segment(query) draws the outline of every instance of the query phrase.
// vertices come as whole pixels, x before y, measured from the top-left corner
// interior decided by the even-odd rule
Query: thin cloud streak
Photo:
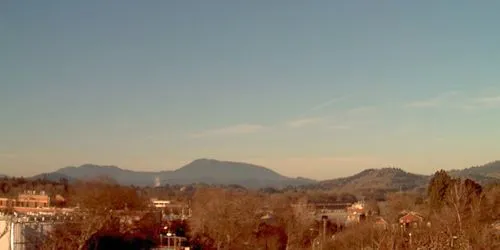
[[[351,127],[346,125],[333,125],[328,127],[331,129],[338,130],[347,130],[351,129]]]
[[[492,108],[496,108],[500,107],[500,95],[496,96],[485,96],[472,99],[468,99],[470,100],[465,104],[461,106],[464,110],[469,110],[469,111],[473,110],[484,109]]]
[[[313,117],[311,118],[307,118],[299,119],[287,122],[286,126],[293,128],[300,128],[311,125],[317,124],[323,120],[323,118]]]
[[[352,115],[353,114],[363,114],[375,112],[377,109],[377,107],[375,106],[360,106],[362,107],[353,108],[347,111],[347,113]]]
[[[345,99],[345,97],[335,97],[337,98],[333,98],[325,102],[319,104],[311,108],[310,111],[316,111],[330,106],[336,103]]]
[[[428,100],[418,101],[412,102],[406,105],[407,107],[416,108],[436,107],[440,104],[439,100],[434,99],[430,99]]]
[[[451,92],[446,92],[439,95],[433,98],[428,99],[424,100],[414,101],[409,103],[405,105],[406,107],[415,108],[426,108],[437,107],[443,105],[445,101],[450,98],[457,95],[458,93],[454,91],[449,91]]]
[[[499,105],[500,103],[500,95],[498,96],[493,96],[477,98],[476,101],[478,103],[486,105]]]
[[[264,129],[265,127],[261,125],[257,124],[238,124],[240,125],[236,125],[222,128],[207,130],[196,133],[190,135],[190,137],[194,138],[198,138],[212,136],[221,136],[234,135],[249,134],[258,132]]]

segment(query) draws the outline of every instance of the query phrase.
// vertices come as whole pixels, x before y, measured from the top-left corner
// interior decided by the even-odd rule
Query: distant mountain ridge
[[[377,190],[409,190],[420,187],[426,184],[430,177],[428,176],[415,174],[406,172],[398,168],[383,168],[381,169],[368,169],[364,170],[359,173],[352,176],[342,178],[338,178],[319,182],[318,185],[324,188],[337,189],[348,191]]]
[[[398,168],[383,168],[381,169],[366,169],[357,174],[347,177],[333,179],[318,182],[317,186],[322,188],[333,189],[349,192],[357,191],[380,190],[411,190],[421,188],[425,188],[433,175],[422,175],[410,173]],[[495,161],[484,165],[468,168],[461,170],[452,170],[447,172],[453,177],[469,178],[483,185],[495,182],[500,182],[500,161]]]
[[[317,187],[344,191],[383,190],[408,190],[425,187],[432,175],[422,175],[410,173],[398,168],[367,169],[351,176],[321,181],[317,181],[301,177],[295,178],[286,177],[268,168],[261,166],[245,163],[207,159],[198,159],[178,169],[169,171],[135,171],[127,170],[114,166],[103,166],[91,164],[87,164],[77,167],[65,167],[51,173],[46,173],[31,177],[37,179],[47,179],[55,181],[65,178],[71,181],[94,179],[107,176],[112,178],[122,185],[152,186],[157,178],[160,180],[161,185],[170,184],[188,184],[199,183],[228,185],[235,184],[250,188],[274,187],[279,188],[290,186],[298,186]],[[500,161],[495,161],[484,165],[458,170],[447,171],[451,176],[472,179],[482,184],[494,182],[500,182]]]
[[[56,172],[52,172],[50,173],[44,173],[33,176],[28,179],[30,179],[34,180],[38,179],[42,179],[56,182],[62,180],[60,179],[65,179],[69,181],[67,182],[71,182],[76,181],[76,179],[62,173]]]
[[[146,172],[126,170],[115,166],[103,166],[91,164],[87,164],[77,167],[72,166],[63,168],[48,174],[55,178],[59,176],[67,176],[73,179],[87,180],[107,176],[112,178],[121,184],[126,185],[149,186],[153,185],[156,178],[160,179],[162,185],[167,184],[190,184],[195,183],[218,184],[236,184],[251,188],[270,187],[285,187],[290,185],[294,186],[311,184],[317,182],[304,178],[292,178],[284,176],[270,169],[260,166],[244,163],[225,161],[221,161],[210,159],[198,159],[176,170],[170,171]]]
[[[494,161],[480,166],[476,166],[459,170],[452,170],[447,172],[452,176],[463,178],[470,178],[482,183],[487,183],[500,181],[500,161]]]

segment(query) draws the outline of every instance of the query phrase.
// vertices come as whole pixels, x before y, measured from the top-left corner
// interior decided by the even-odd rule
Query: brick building
[[[11,207],[15,208],[19,207],[24,208],[45,208],[50,206],[50,197],[43,192],[43,191],[37,194],[35,191],[28,191],[22,194],[19,194],[17,198],[0,198],[0,208],[4,208]]]

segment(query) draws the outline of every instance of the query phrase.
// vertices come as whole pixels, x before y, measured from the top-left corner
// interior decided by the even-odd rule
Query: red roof
[[[406,223],[421,222],[423,219],[423,217],[415,213],[409,213],[403,216],[399,219],[399,222],[403,224]]]

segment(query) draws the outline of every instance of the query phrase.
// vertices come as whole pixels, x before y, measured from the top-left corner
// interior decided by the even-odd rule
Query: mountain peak
[[[199,158],[201,159],[197,159],[191,162],[190,164],[214,164],[222,162],[223,161],[215,160],[217,159],[203,158]]]
[[[246,163],[226,161],[218,161],[220,160],[201,158],[203,159],[198,159],[174,171],[175,173],[183,175],[197,176],[199,179],[207,176],[220,177],[232,178],[239,176],[238,178],[254,178],[261,179],[259,178],[272,179],[287,179],[283,176],[270,169],[264,167]]]
[[[93,179],[99,177],[106,176],[116,178],[123,170],[115,166],[98,165],[92,164],[85,164],[77,167],[71,166],[59,169],[55,173],[61,174],[67,176],[77,179]]]
[[[111,165],[100,165],[87,163],[79,166],[70,166],[59,169],[58,172],[63,171],[79,169],[98,170],[102,169],[111,170],[121,170],[119,167]]]
[[[426,176],[409,173],[399,168],[387,168],[375,169],[371,168],[362,171],[352,176],[348,177],[322,181],[320,184],[325,187],[334,187],[349,190],[379,189],[396,190],[401,188],[408,189],[412,189],[420,186],[426,183],[427,179]]]
[[[304,179],[297,179],[286,177],[270,169],[260,166],[245,163],[226,161],[204,158],[200,158],[174,171],[144,172],[125,170],[115,166],[104,166],[92,164],[85,164],[78,167],[73,166],[60,169],[55,173],[69,176],[75,179],[87,180],[94,179],[106,176],[111,177],[119,183],[126,185],[153,185],[155,181],[159,178],[161,183],[178,184],[204,183],[211,184],[236,184],[248,187],[282,187],[290,185],[298,185],[314,183],[316,181]]]
[[[88,164],[84,164],[78,167],[79,168],[91,168],[96,169],[100,168],[103,169],[107,169],[120,170],[122,169],[118,167],[113,165],[102,165]]]
[[[476,166],[460,170],[451,170],[447,172],[454,177],[469,178],[484,184],[488,183],[499,182],[500,176],[500,161],[495,161],[487,163],[481,166]]]

